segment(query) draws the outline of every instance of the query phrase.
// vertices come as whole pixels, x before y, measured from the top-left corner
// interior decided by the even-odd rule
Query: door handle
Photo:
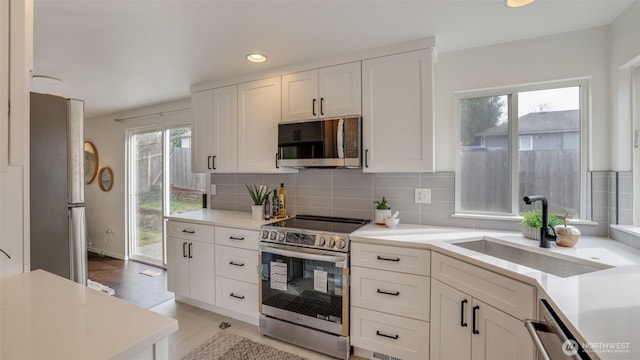
[[[242,237],[230,236],[229,235],[229,239],[232,240],[245,240],[245,238],[241,236]]]
[[[472,329],[473,334],[478,334],[480,333],[478,329],[477,328],[477,314],[479,310],[480,307],[477,305],[473,307]]]
[[[400,292],[399,291],[391,292],[379,289],[377,289],[377,293],[382,294],[395,296],[399,296]]]
[[[468,301],[469,300],[465,299],[461,301],[461,315],[460,326],[462,327],[466,327],[469,325],[463,320],[465,320],[464,313],[464,311],[468,302]]]
[[[229,264],[230,265],[241,267],[245,266],[245,264],[243,263],[237,263],[233,261],[230,261]]]
[[[365,154],[364,158],[365,162],[365,168],[368,168],[369,167],[368,162],[368,155],[369,149],[365,149]]]
[[[399,335],[391,335],[385,334],[377,330],[376,333],[377,337],[378,336],[389,338],[396,340],[399,338]]]
[[[187,243],[188,242],[183,242],[183,257],[187,257],[186,249]]]
[[[323,106],[324,98],[320,98],[320,114],[323,115],[324,115],[323,108]]]
[[[191,234],[195,234],[195,230],[191,230],[183,229],[182,232],[184,233]]]
[[[188,248],[188,258],[193,258],[192,253],[192,243],[189,243]]]
[[[312,102],[312,113],[315,117],[317,115],[315,109],[316,105],[316,101],[318,101],[314,98]]]
[[[212,156],[213,162],[212,170],[213,168],[215,171],[216,167],[215,160],[216,160],[216,156],[214,156],[216,155]]]
[[[379,260],[395,262],[399,262],[400,260],[400,258],[391,258],[383,257],[379,255],[377,257],[378,261]]]
[[[212,169],[211,162],[212,156],[208,156],[207,159],[207,167],[210,171]]]
[[[241,295],[235,295],[234,293],[230,293],[230,295],[228,296],[233,297],[239,299],[245,299],[245,296]]]

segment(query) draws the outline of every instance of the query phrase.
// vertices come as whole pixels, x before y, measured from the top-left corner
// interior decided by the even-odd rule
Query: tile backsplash
[[[516,221],[477,219],[450,216],[454,213],[454,187],[455,183],[454,172],[420,173],[363,173],[361,169],[304,169],[295,174],[211,174],[211,183],[216,185],[216,195],[211,197],[211,208],[240,211],[251,211],[251,201],[244,184],[264,184],[276,190],[283,182],[287,191],[287,212],[293,215],[304,214],[373,219],[374,215],[373,201],[386,197],[393,211],[399,211],[401,223],[442,226],[448,226],[516,231],[521,231],[521,224]],[[630,172],[614,172],[604,171],[588,173],[587,189],[588,193],[586,205],[588,218],[599,224],[580,226],[581,232],[586,235],[609,236],[609,224],[630,224],[632,204],[626,200],[631,198],[632,184]],[[431,204],[414,204],[414,191],[417,187],[431,189]]]

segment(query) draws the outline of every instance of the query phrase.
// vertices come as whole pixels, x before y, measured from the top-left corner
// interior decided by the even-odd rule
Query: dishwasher
[[[545,360],[580,359],[584,360],[591,359],[582,346],[571,333],[545,299],[539,300],[539,320],[525,320],[525,325],[538,351],[538,359]]]

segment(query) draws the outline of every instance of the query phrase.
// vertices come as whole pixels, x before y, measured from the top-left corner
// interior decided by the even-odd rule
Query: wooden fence
[[[575,216],[579,213],[580,181],[580,157],[579,150],[519,151],[519,212],[524,212],[534,207],[529,205],[524,205],[522,198],[526,195],[540,194],[546,196],[549,202],[549,212],[563,214],[567,212]],[[488,152],[464,151],[461,156],[461,209],[503,212],[511,210],[511,195],[508,167],[509,158],[507,152],[503,151]]]
[[[202,192],[205,188],[205,175],[191,173],[191,149],[185,148],[174,148],[171,154],[170,161],[170,166],[171,172],[170,177],[172,190],[176,191],[191,192]],[[159,153],[145,156],[138,159],[138,178],[137,185],[138,193],[158,192],[163,180],[161,175],[162,163],[162,157]]]

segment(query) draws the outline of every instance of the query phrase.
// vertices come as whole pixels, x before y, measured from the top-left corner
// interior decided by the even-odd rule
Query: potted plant
[[[542,226],[542,212],[539,210],[531,210],[523,214],[523,222],[522,220],[523,228],[523,236],[530,239],[540,241],[540,229]],[[548,226],[552,228],[563,223],[553,214],[548,214]]]
[[[384,225],[385,224],[384,219],[391,216],[391,209],[387,201],[384,196],[383,196],[381,200],[377,200],[373,202],[376,206],[374,215],[375,223],[378,224]]]
[[[269,194],[271,190],[268,186],[262,185],[245,184],[246,187],[253,202],[252,207],[252,219],[257,220],[263,219],[264,209],[264,203],[268,198]]]

